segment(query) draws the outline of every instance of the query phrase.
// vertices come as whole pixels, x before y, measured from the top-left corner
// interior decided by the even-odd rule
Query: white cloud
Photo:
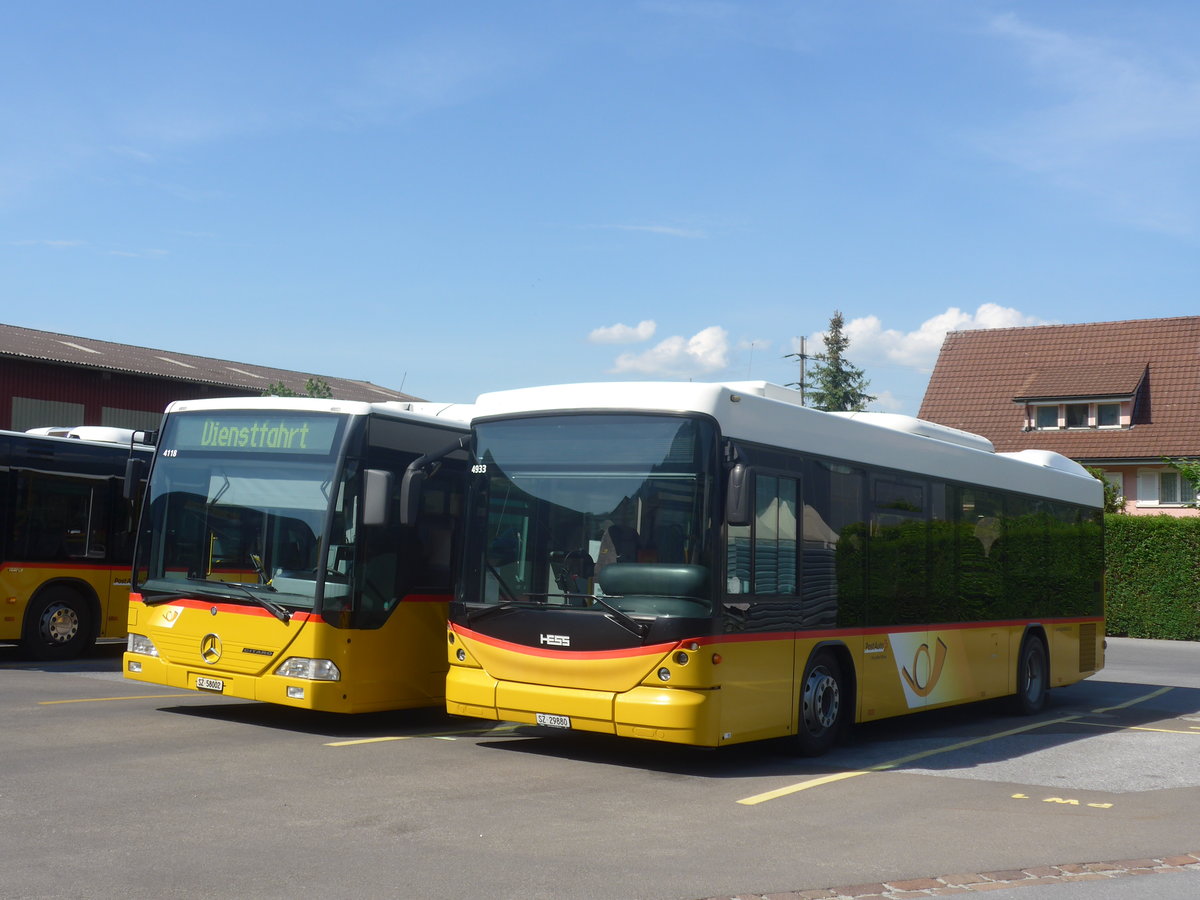
[[[643,320],[636,326],[629,326],[622,323],[597,328],[589,334],[588,339],[589,343],[604,344],[622,344],[642,342],[651,338],[656,330],[656,323],[652,320]]]
[[[77,240],[27,239],[10,242],[14,246],[43,246],[58,249],[86,246],[86,242]]]
[[[688,338],[673,336],[662,341],[650,349],[639,354],[627,353],[618,357],[611,372],[619,373],[637,373],[658,377],[684,377],[715,372],[727,367],[729,346],[727,331],[719,326],[711,326]]]
[[[692,239],[701,239],[708,236],[703,230],[661,225],[643,225],[609,224],[589,226],[594,228],[648,233],[665,236]]]
[[[1002,15],[989,22],[989,34],[1014,46],[1038,87],[1050,98],[1042,106],[991,130],[980,141],[989,152],[1064,189],[1091,197],[1113,214],[1144,227],[1175,234],[1194,234],[1200,230],[1200,206],[1195,199],[1200,183],[1193,163],[1200,151],[1200,80],[1193,57],[1146,49],[1125,40],[1107,40],[1036,27],[1013,15]]]
[[[852,364],[868,370],[872,365],[889,364],[927,373],[932,370],[945,337],[949,331],[1001,328],[1048,324],[1046,320],[994,303],[984,303],[973,314],[954,307],[926,320],[915,330],[907,332],[886,328],[878,317],[873,315],[850,320],[843,326],[843,333],[850,340],[846,355]],[[808,337],[807,352],[811,355],[823,352],[822,334]],[[793,351],[799,351],[799,339],[793,339]]]

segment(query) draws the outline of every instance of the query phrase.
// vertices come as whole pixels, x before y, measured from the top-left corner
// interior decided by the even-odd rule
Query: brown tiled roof
[[[1138,360],[1127,362],[1068,365],[1057,365],[1048,359],[1045,363],[1027,374],[1013,399],[1017,401],[1122,398],[1133,398],[1146,373],[1148,360]]]
[[[1165,457],[1200,457],[1200,316],[955,332],[947,335],[921,405],[919,417],[983,435],[991,440],[998,451],[1049,449],[1083,461],[1158,459]],[[1025,406],[1017,400],[1121,397],[1136,394],[1133,428],[1116,430],[1025,431]]]
[[[358,401],[414,400],[418,398],[368,382],[190,355],[182,353],[121,344],[0,324],[0,357],[21,358],[93,369],[120,372],[254,393],[259,393],[270,386],[281,383],[299,395],[305,395],[309,378],[327,382],[335,399]]]

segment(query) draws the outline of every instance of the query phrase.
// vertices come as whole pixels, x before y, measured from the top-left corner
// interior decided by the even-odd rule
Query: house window
[[[1164,504],[1190,504],[1196,502],[1196,491],[1194,486],[1177,472],[1164,472],[1159,474],[1159,503]]]
[[[1036,407],[1036,429],[1057,429],[1059,424],[1059,414],[1058,405],[1052,406],[1040,406]]]
[[[1066,422],[1067,428],[1085,428],[1089,427],[1089,405],[1085,403],[1081,404],[1066,404]]]
[[[1098,427],[1120,427],[1120,403],[1101,403],[1097,405],[1097,423]]]

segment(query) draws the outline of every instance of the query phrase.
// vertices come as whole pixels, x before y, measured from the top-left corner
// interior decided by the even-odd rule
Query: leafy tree
[[[865,393],[870,381],[864,377],[864,371],[852,365],[843,355],[850,341],[843,333],[844,316],[836,309],[830,321],[828,332],[822,337],[826,352],[806,358],[817,362],[810,371],[806,372],[798,385],[804,395],[806,405],[825,411],[861,411],[877,397]],[[787,357],[800,358],[802,354],[792,353]]]
[[[302,395],[291,389],[282,381],[270,384],[262,393],[263,396],[272,396],[289,397],[304,396],[327,399],[332,397],[332,389],[324,380],[309,377],[306,382],[305,388],[306,393]]]
[[[1104,513],[1109,514],[1123,514],[1125,510],[1124,500],[1115,484],[1108,480],[1100,468],[1092,467],[1085,467],[1089,474],[1101,481],[1104,491]]]

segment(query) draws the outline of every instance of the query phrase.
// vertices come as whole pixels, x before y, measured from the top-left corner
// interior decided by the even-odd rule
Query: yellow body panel
[[[452,628],[449,637],[450,670],[446,690],[447,710],[453,714],[534,724],[539,713],[569,717],[571,728],[710,747],[796,733],[803,672],[812,652],[827,645],[841,659],[857,722],[1011,694],[1015,691],[1018,650],[1027,631],[1040,630],[1025,623],[982,623],[978,625],[886,631],[855,631],[709,638],[617,654],[534,651],[485,638],[464,628]],[[1050,652],[1050,686],[1071,685],[1103,666],[1103,623],[1070,621],[1042,626]],[[643,673],[639,684],[628,684],[633,672]]]
[[[129,597],[130,571],[128,565],[114,567],[83,564],[22,563],[0,566],[0,641],[20,640],[26,610],[30,600],[47,582],[60,582],[98,603],[97,617],[98,637],[105,638],[122,637],[126,634],[127,606]]]
[[[148,607],[136,599],[130,603],[129,630],[149,638],[158,650],[158,657],[126,652],[123,663],[125,678],[197,691],[197,677],[221,682],[221,695],[331,712],[355,713],[439,705],[443,701],[446,666],[441,644],[446,618],[445,602],[402,602],[382,627],[372,630],[335,628],[319,618],[301,614],[283,623],[265,610],[227,603],[190,600]],[[340,681],[316,681],[273,674],[289,656],[332,660],[341,672]],[[211,639],[205,645],[205,637],[213,635],[220,641],[220,657],[212,660]],[[304,690],[301,697],[288,697],[288,687]],[[211,663],[201,654],[207,647]],[[140,664],[140,671],[133,671],[130,664]]]

